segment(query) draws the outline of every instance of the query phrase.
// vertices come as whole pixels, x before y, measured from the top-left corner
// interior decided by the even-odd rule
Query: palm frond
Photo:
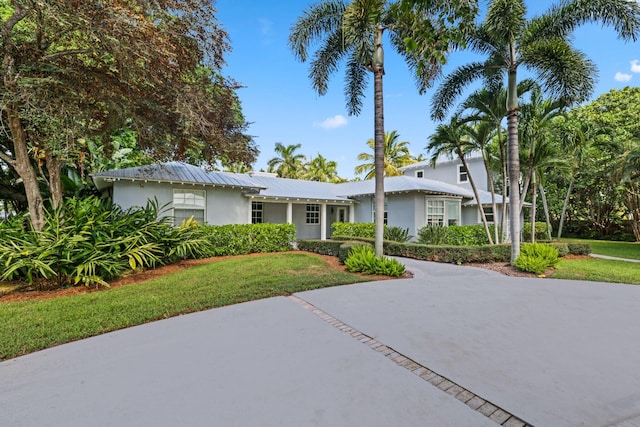
[[[364,93],[368,85],[368,70],[359,61],[352,57],[351,57],[347,64],[345,79],[345,97],[347,105],[347,110],[349,115],[358,115],[361,111]]]
[[[507,45],[518,38],[526,24],[526,7],[523,0],[493,0],[489,5],[487,13],[483,25],[484,30],[487,34],[490,40],[499,45]]]
[[[289,46],[296,58],[302,62],[306,62],[308,55],[307,49],[315,42],[322,38],[324,35],[335,33],[341,31],[343,16],[346,6],[344,2],[340,0],[326,0],[311,5],[296,22],[291,29],[289,40]]]
[[[338,70],[340,62],[350,48],[344,44],[341,31],[337,31],[329,34],[323,42],[321,47],[315,52],[314,57],[310,65],[309,77],[312,81],[312,85],[319,95],[325,95],[328,89],[328,82],[331,75]]]
[[[588,98],[592,92],[597,75],[597,70],[593,62],[586,57],[582,52],[574,48],[561,38],[556,38],[530,44],[520,51],[522,62],[535,71],[541,79],[543,88],[551,97],[558,98],[567,104],[578,103]]]
[[[485,63],[473,62],[459,67],[450,74],[441,85],[436,92],[431,102],[432,110],[431,117],[436,120],[443,120],[449,110],[467,86],[475,80],[482,77],[485,71]]]

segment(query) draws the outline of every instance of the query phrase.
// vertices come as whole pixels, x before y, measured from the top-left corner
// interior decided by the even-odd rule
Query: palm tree
[[[455,153],[461,161],[465,169],[477,203],[479,213],[481,217],[489,243],[494,244],[476,184],[466,160],[468,154],[474,150],[474,145],[469,143],[470,126],[461,122],[458,117],[454,116],[451,120],[449,124],[440,124],[436,129],[435,133],[431,135],[427,150],[431,153],[431,164],[434,168],[438,159],[442,156],[452,157]]]
[[[477,53],[486,56],[486,60],[463,65],[452,72],[438,89],[432,101],[432,117],[442,120],[456,99],[470,83],[480,78],[490,81],[507,75],[507,107],[508,159],[509,179],[511,186],[515,186],[520,177],[518,138],[518,70],[522,65],[534,73],[551,96],[563,100],[567,105],[585,100],[592,92],[596,70],[594,64],[569,43],[573,30],[584,23],[597,22],[613,27],[622,39],[635,41],[640,34],[640,3],[626,0],[567,0],[549,10],[542,15],[527,20],[524,0],[491,0],[484,20],[467,39],[467,46]],[[520,219],[519,215],[520,195],[518,190],[510,191],[511,262],[514,263],[519,254]]]
[[[415,158],[411,156],[408,146],[409,141],[398,141],[399,135],[395,130],[389,133],[385,133],[384,144],[384,176],[398,176],[404,174],[398,169],[416,162]],[[358,155],[357,160],[366,162],[355,167],[355,175],[365,175],[363,179],[370,179],[374,177],[375,169],[374,155],[368,152],[363,152]],[[374,140],[370,139],[366,144],[373,150],[374,148]]]
[[[301,144],[289,145],[285,146],[279,142],[276,141],[274,151],[280,157],[274,157],[267,162],[269,172],[274,173],[283,178],[298,178],[302,175],[304,168],[304,162],[306,159],[304,155],[294,153],[301,148]]]
[[[498,147],[489,147],[493,153],[489,158],[491,164],[497,162],[497,166],[492,165],[491,170],[498,170],[501,176],[502,196],[500,227],[502,231],[502,239],[506,238],[507,231],[505,224],[507,213],[507,193],[508,181],[506,140],[502,124],[507,115],[507,91],[502,81],[491,81],[488,86],[474,92],[461,104],[456,115],[463,117],[462,121],[481,122],[490,122],[495,128],[495,139]],[[530,91],[535,84],[534,80],[526,79],[518,83],[517,91],[520,96]],[[490,181],[490,190],[492,194],[492,199],[495,200],[495,185],[492,172],[487,170]],[[463,116],[464,112],[469,112],[469,116]]]
[[[329,161],[319,153],[316,157],[312,158],[306,166],[306,169],[304,179],[323,182],[340,182],[343,180],[338,176],[337,167],[337,162],[333,161]]]
[[[321,0],[308,8],[293,26],[289,39],[289,44],[297,59],[305,63],[308,58],[308,49],[312,46],[318,46],[311,63],[309,76],[317,93],[323,95],[327,92],[329,77],[338,70],[339,63],[346,59],[346,76],[345,91],[348,113],[355,116],[360,113],[365,90],[368,82],[368,73],[372,73],[374,82],[374,124],[375,204],[377,212],[384,212],[384,185],[383,180],[384,158],[384,141],[383,86],[384,64],[383,33],[387,33],[395,50],[401,54],[415,75],[418,87],[421,92],[425,91],[439,71],[452,34],[452,24],[445,19],[432,20],[435,14],[440,18],[448,16],[457,17],[457,5],[445,0],[434,1],[431,8],[413,4],[419,2],[403,1],[405,8],[384,0],[356,0],[346,3],[340,0]],[[380,214],[375,220],[375,254],[380,257],[383,252],[383,218]],[[425,28],[429,29],[426,37],[436,48],[407,49],[406,41],[410,39],[425,40]],[[414,53],[421,52],[419,57]]]

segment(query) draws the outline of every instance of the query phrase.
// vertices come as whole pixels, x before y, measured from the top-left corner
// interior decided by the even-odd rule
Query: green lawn
[[[323,259],[308,253],[281,253],[224,259],[183,270],[139,284],[119,287],[104,291],[39,301],[0,303],[0,360],[6,359],[60,344],[172,316],[258,299],[288,294],[311,289],[367,281],[365,277],[330,269]]]
[[[611,260],[591,258],[592,259],[564,259],[556,266],[555,271],[550,277],[560,279],[583,280],[620,283],[635,284],[640,284],[640,263],[624,261]]]
[[[621,242],[597,240],[575,239],[562,239],[562,241],[570,242],[575,242],[590,243],[593,253],[596,254],[632,259],[640,259],[640,243],[636,242]]]

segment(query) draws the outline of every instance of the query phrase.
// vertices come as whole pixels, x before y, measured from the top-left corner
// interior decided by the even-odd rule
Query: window
[[[320,222],[320,205],[318,204],[307,204],[306,207],[306,224],[319,224]]]
[[[424,172],[423,170],[419,170],[415,172],[415,176],[418,178],[423,178],[424,176]]]
[[[387,213],[388,201],[386,197],[385,196],[384,203],[384,215],[383,222],[386,226],[388,223],[388,211]],[[375,222],[375,198],[372,198],[371,202],[372,206],[372,222],[376,223]]]
[[[252,224],[256,224],[263,223],[263,202],[260,202],[252,201],[252,217],[251,215]]]
[[[202,224],[205,220],[206,190],[174,189],[173,194],[174,225],[178,225],[192,217],[196,221]]]
[[[459,225],[461,220],[461,205],[459,200],[454,201],[450,200],[447,203],[447,225],[452,226]]]
[[[457,183],[467,183],[468,181],[468,174],[467,169],[463,166],[465,165],[458,165],[458,178]]]
[[[445,204],[444,200],[427,200],[426,203],[427,214],[426,217],[426,223],[429,225],[437,225],[444,226],[445,214]]]
[[[482,208],[484,212],[486,219],[488,223],[493,223],[494,221],[494,215],[492,206],[483,206]],[[482,218],[479,211],[478,212],[478,223],[482,223]]]

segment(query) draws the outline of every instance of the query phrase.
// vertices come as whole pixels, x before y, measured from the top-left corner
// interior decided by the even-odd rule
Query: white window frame
[[[460,184],[465,184],[469,182],[469,174],[468,169],[465,168],[463,164],[458,164],[457,167],[457,183]],[[461,178],[464,176],[464,179]]]
[[[424,170],[416,170],[415,173],[415,177],[418,178],[424,178]]]
[[[388,200],[386,196],[384,199],[384,213],[383,222],[386,226],[388,223]],[[375,198],[374,196],[371,200],[371,204],[372,214],[371,219],[372,217],[372,223],[375,223]]]
[[[320,204],[316,204],[308,203],[306,206],[305,224],[309,225],[320,225]]]
[[[172,204],[174,220],[174,225],[180,225],[182,221],[188,219],[193,216],[196,221],[203,223],[205,223],[207,218],[206,213],[206,190],[193,189],[189,188],[173,188],[173,195]],[[202,219],[198,218],[193,215],[185,216],[187,215],[176,215],[176,211],[202,211]],[[188,197],[176,198],[176,195],[192,195]]]
[[[425,198],[425,224],[430,225],[434,225],[445,226],[447,225],[446,221],[447,217],[446,212],[446,199],[439,199]],[[434,213],[429,211],[435,208],[440,209],[440,207],[432,206],[436,203],[441,204],[441,212]],[[436,221],[430,220],[433,218],[437,216],[441,221]]]
[[[263,223],[264,221],[264,202],[260,201],[252,201],[251,204],[251,223],[254,224]]]
[[[485,213],[485,217],[487,218],[487,223],[492,224],[495,222],[495,216],[493,212],[493,207],[491,206],[482,206],[481,208],[483,209]],[[477,217],[478,221],[477,222],[481,224],[482,222],[482,217],[478,208],[477,213]]]

